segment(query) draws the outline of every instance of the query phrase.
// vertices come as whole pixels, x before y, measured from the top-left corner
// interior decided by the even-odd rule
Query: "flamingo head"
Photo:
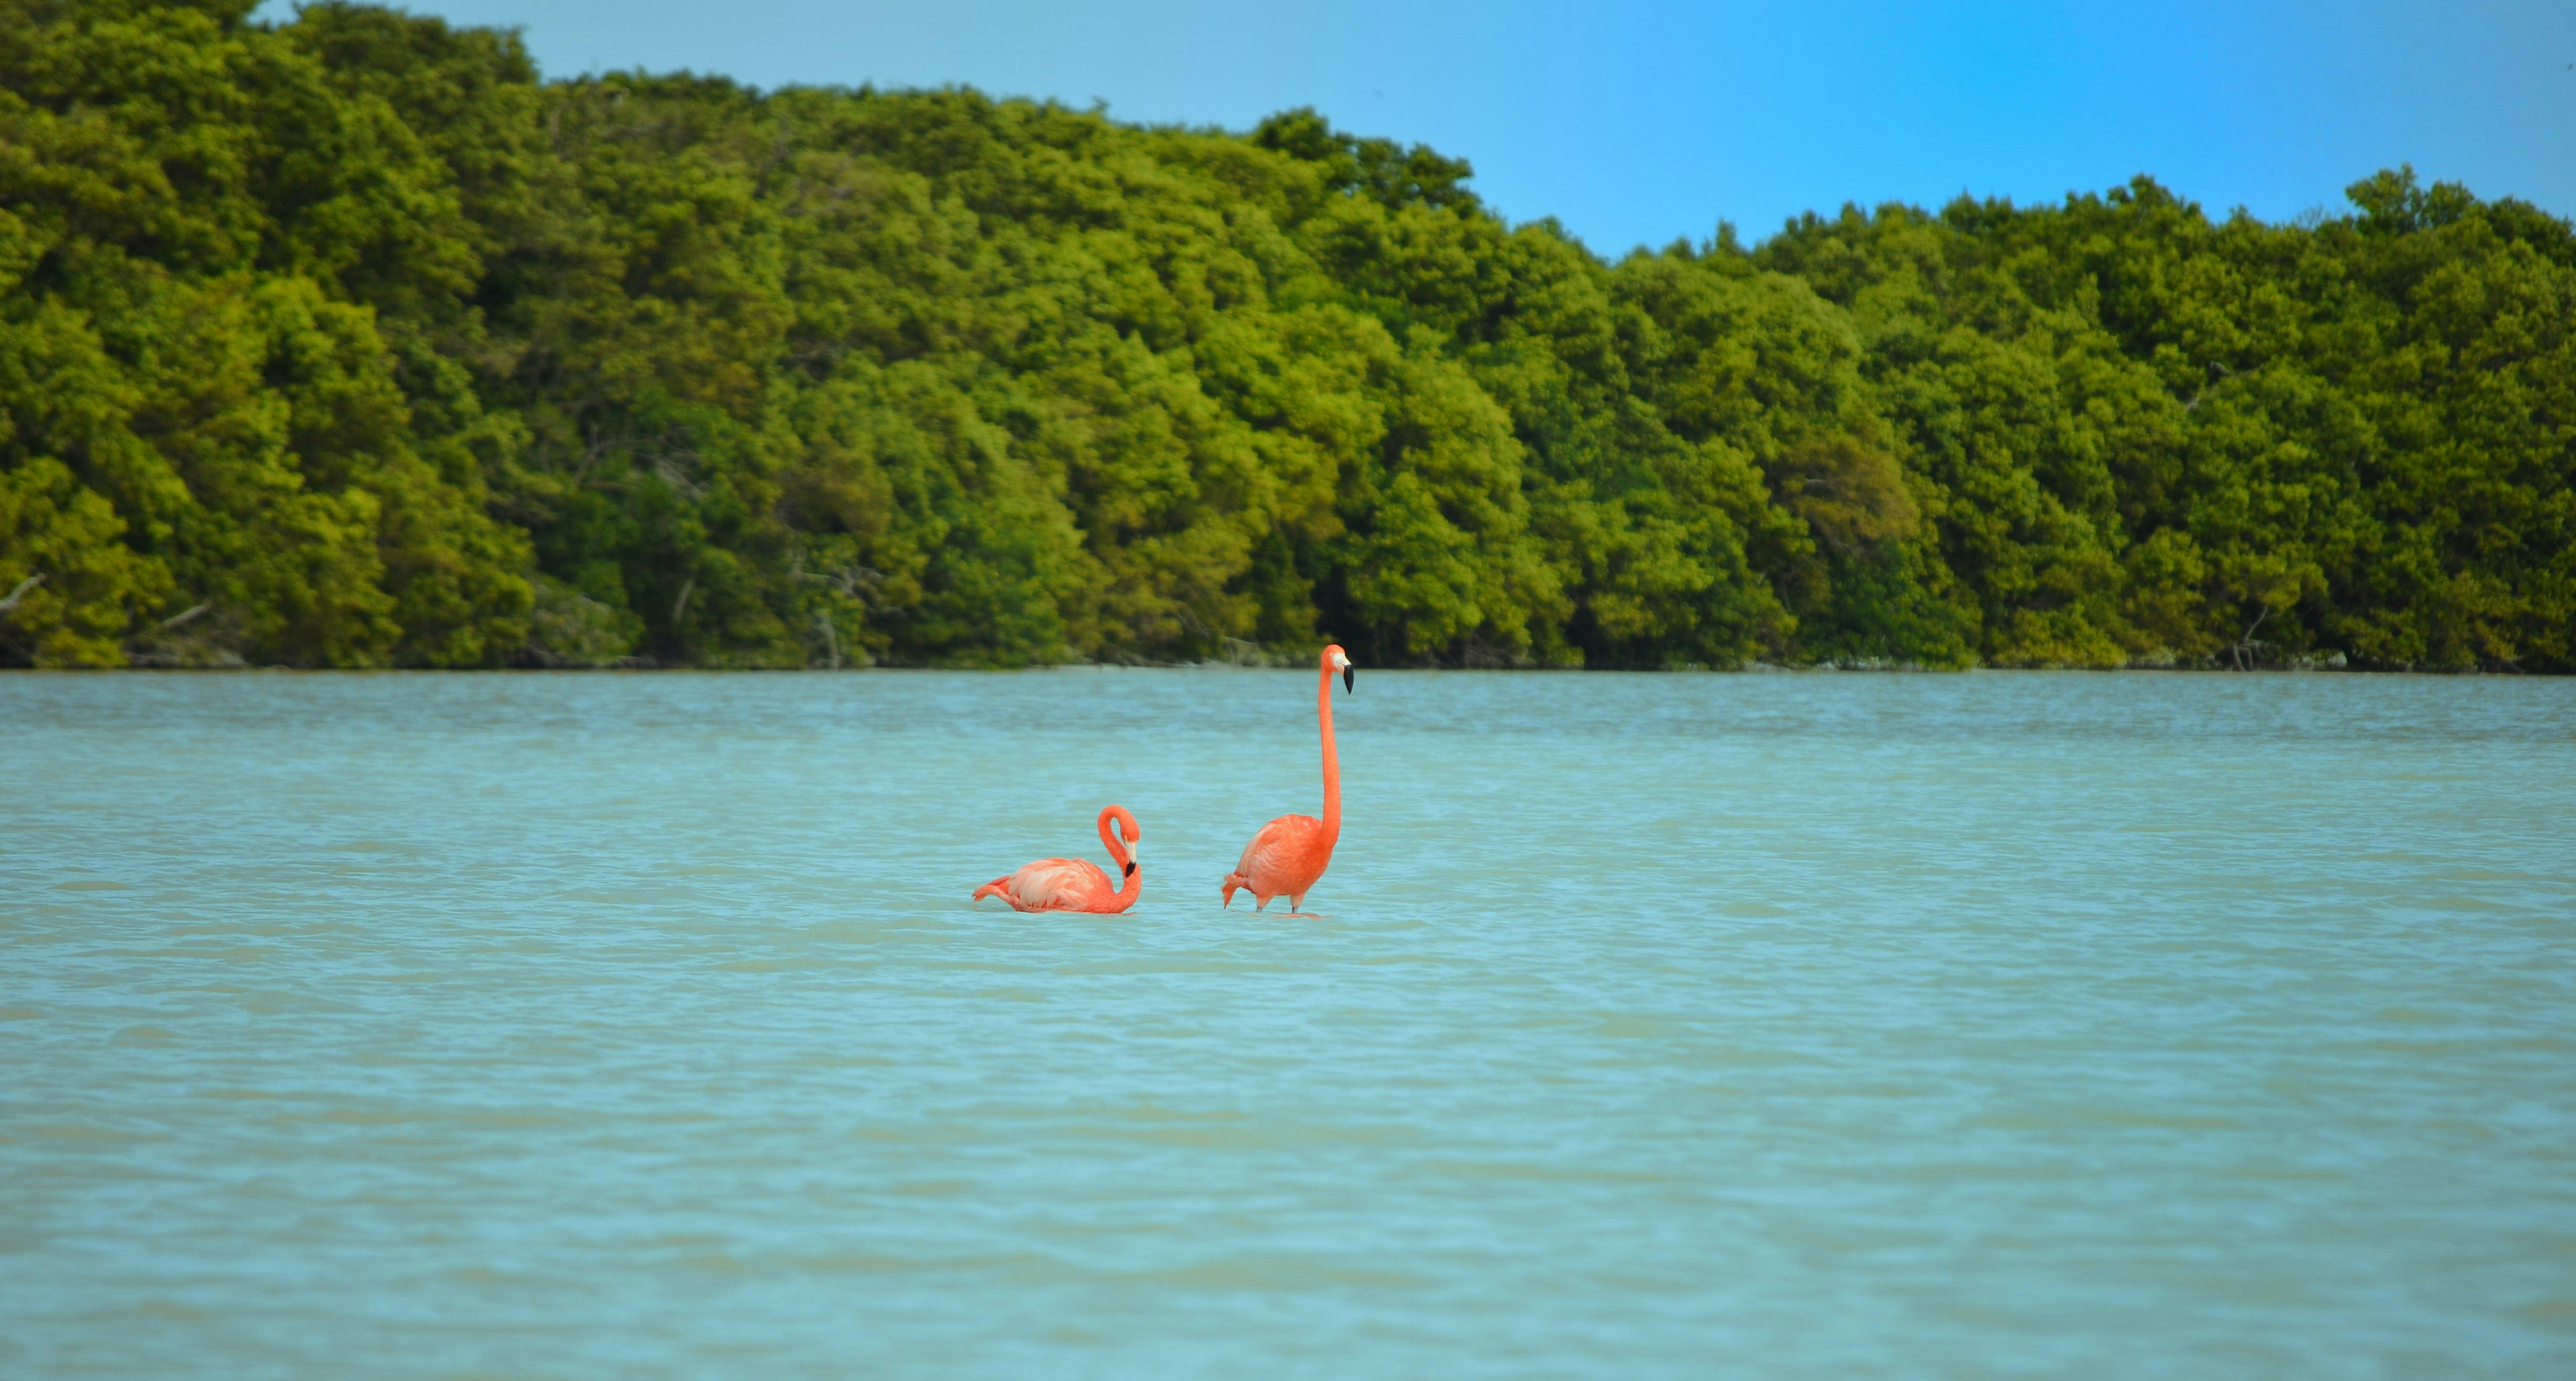
[[[1328,674],[1338,672],[1342,679],[1347,693],[1353,692],[1355,677],[1353,663],[1341,646],[1335,644],[1324,647],[1322,655],[1323,665]]]

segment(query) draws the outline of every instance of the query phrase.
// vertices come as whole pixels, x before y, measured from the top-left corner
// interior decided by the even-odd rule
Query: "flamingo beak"
[[[1342,669],[1342,677],[1347,695],[1354,690],[1355,674],[1355,668],[1347,664]]]

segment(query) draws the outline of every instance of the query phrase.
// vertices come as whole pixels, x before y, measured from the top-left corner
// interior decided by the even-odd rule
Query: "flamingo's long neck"
[[[1324,791],[1325,796],[1322,818],[1322,837],[1325,848],[1329,850],[1337,840],[1341,821],[1341,795],[1337,753],[1335,745],[1330,689],[1334,673],[1328,661],[1322,666],[1319,682],[1319,720]]]
[[[1098,832],[1115,865],[1123,875],[1123,884],[1117,894],[1117,900],[1121,908],[1132,904],[1141,893],[1142,876],[1140,868],[1128,868],[1134,855],[1113,824],[1118,818],[1113,810],[1104,810],[1098,820]]]

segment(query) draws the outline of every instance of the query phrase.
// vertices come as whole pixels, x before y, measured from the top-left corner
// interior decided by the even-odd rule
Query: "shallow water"
[[[1217,909],[1216,880],[1263,819],[1316,808],[1312,673],[1071,671],[1009,675],[6,676],[0,687],[0,1373],[16,1376],[2540,1376],[2576,1370],[2576,681],[2341,676],[1397,674],[1365,670],[1339,709],[1348,823],[1306,921]],[[1022,916],[965,902],[974,884],[1041,854],[1101,854],[1090,820],[1111,799],[1143,818],[1146,892],[1126,918]]]

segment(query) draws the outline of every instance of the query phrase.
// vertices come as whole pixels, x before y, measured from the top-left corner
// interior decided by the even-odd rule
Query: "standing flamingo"
[[[1137,856],[1141,834],[1136,817],[1122,805],[1105,806],[1098,818],[1098,833],[1124,876],[1124,887],[1114,891],[1103,872],[1087,860],[1058,858],[1037,860],[977,888],[972,899],[977,902],[988,896],[999,896],[1019,912],[1056,910],[1108,914],[1124,913],[1141,893],[1141,870]],[[1114,819],[1121,832],[1111,830]]]
[[[1248,888],[1256,898],[1256,910],[1263,909],[1274,896],[1285,894],[1290,898],[1292,916],[1302,913],[1303,897],[1326,869],[1338,839],[1341,821],[1340,782],[1329,691],[1334,673],[1341,674],[1347,694],[1355,688],[1352,663],[1340,645],[1329,645],[1321,652],[1318,703],[1324,794],[1323,818],[1291,814],[1271,820],[1259,830],[1242,854],[1235,870],[1223,879],[1223,905],[1228,907],[1237,888]]]

